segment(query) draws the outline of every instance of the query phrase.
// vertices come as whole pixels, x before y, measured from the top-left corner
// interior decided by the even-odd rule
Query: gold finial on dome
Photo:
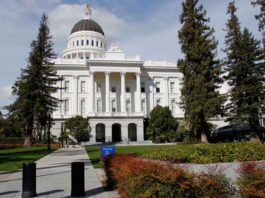
[[[92,10],[91,9],[89,5],[87,4],[84,10],[85,14],[84,19],[90,19],[91,17]]]

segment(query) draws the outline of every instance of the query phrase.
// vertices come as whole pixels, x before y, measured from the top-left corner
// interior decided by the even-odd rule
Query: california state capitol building
[[[89,144],[108,142],[120,142],[124,143],[144,141],[144,118],[148,117],[152,109],[157,105],[168,106],[172,112],[173,116],[177,118],[184,118],[184,113],[179,104],[181,95],[180,90],[182,75],[178,70],[176,63],[149,61],[142,61],[139,56],[127,56],[117,44],[112,44],[108,47],[106,43],[104,31],[98,23],[91,19],[91,10],[88,5],[85,9],[85,14],[84,18],[75,24],[71,30],[66,49],[62,52],[61,56],[54,60],[54,66],[58,75],[64,79],[56,84],[60,88],[54,96],[61,100],[58,110],[53,113],[54,124],[51,130],[53,134],[59,137],[65,120],[78,115],[89,118],[89,123],[91,128]],[[211,121],[219,126],[224,125],[224,121],[217,118]]]

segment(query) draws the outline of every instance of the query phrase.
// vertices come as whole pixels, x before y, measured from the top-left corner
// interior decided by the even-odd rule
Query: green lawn
[[[149,145],[145,146],[115,146],[115,153],[122,154],[128,154],[143,155],[143,154],[166,149],[170,148],[174,145]],[[100,163],[100,146],[87,146],[86,149],[89,156],[94,167],[97,168],[101,168],[102,166]]]
[[[23,163],[29,162],[33,162],[48,154],[49,154],[47,147],[18,147],[20,148],[8,149],[1,149],[0,152],[0,171],[14,171],[19,169],[22,168]],[[54,149],[51,150],[54,151]]]
[[[245,161],[250,161],[265,160],[265,144],[255,144],[244,142],[246,143],[230,143],[208,144],[190,144],[168,145],[164,145],[132,146],[115,146],[115,154],[133,154],[141,156],[148,159],[176,162],[179,163],[197,163],[201,164],[222,162]],[[98,168],[102,166],[100,163],[100,146],[87,146],[86,149],[89,156],[95,168]]]

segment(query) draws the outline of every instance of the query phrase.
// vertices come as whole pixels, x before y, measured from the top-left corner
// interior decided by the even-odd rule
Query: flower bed
[[[157,163],[139,158],[129,155],[117,155],[109,157],[105,161],[105,168],[108,178],[108,184],[117,187],[121,197],[221,197],[229,197],[234,194],[234,190],[225,177],[221,175],[211,174],[197,174],[189,173],[180,168],[175,168],[171,165]]]

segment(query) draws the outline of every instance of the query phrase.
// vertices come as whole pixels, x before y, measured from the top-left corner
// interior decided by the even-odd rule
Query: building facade
[[[117,44],[112,44],[109,49],[106,48],[104,32],[98,23],[91,19],[91,10],[86,6],[84,19],[75,24],[71,31],[66,48],[60,57],[54,60],[57,75],[62,77],[62,81],[58,82],[57,86],[61,88],[54,96],[58,98],[62,101],[57,111],[52,114],[55,122],[52,128],[53,134],[59,136],[65,119],[78,115],[89,118],[91,133],[90,143],[111,142],[144,142],[144,131],[143,120],[156,105],[169,106],[174,116],[182,119],[183,113],[179,106],[180,98],[180,89],[181,75],[178,71],[176,63],[145,61],[141,61],[140,56],[127,56],[120,48]]]

